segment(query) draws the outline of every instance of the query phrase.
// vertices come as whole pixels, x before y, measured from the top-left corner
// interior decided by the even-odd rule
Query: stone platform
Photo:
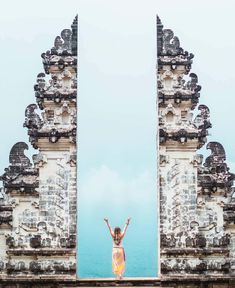
[[[116,280],[115,278],[89,278],[81,279],[81,277],[78,281],[78,285],[80,286],[89,287],[144,287],[148,286],[155,287],[160,287],[161,283],[160,278],[150,277],[126,277],[120,280]]]
[[[55,277],[55,279],[49,278],[44,275],[40,276],[38,275],[30,279],[30,277],[21,277],[23,278],[18,277],[14,280],[9,278],[0,278],[0,288],[35,288],[33,287],[42,288],[53,288],[58,287],[62,288],[83,287],[141,287],[161,287],[161,283],[160,278],[142,278],[144,277],[138,278],[125,278],[121,280],[117,280],[114,278],[89,278],[69,279],[65,276],[66,277]]]
[[[51,276],[47,277],[44,275],[38,275],[32,278],[26,276],[22,277],[18,277],[14,279],[12,277],[0,278],[0,288],[66,288],[85,287],[89,288],[94,287],[107,287],[105,288],[114,287],[136,287],[140,288],[147,287],[180,288],[226,288],[235,288],[235,277],[222,277],[218,275],[214,275],[213,277],[198,276],[187,277],[186,275],[182,275],[174,278],[166,277],[156,278],[158,277],[150,277],[132,278],[126,277],[121,280],[117,280],[113,278],[82,278],[76,279],[68,278],[67,275],[52,278]]]

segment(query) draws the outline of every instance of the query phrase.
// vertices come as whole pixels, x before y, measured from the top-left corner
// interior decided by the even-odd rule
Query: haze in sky
[[[234,16],[235,1],[216,1],[208,0],[188,1],[118,0],[72,0],[68,1],[54,0],[37,2],[26,0],[5,2],[1,5],[0,18],[1,66],[0,85],[1,89],[0,124],[1,141],[0,146],[0,166],[2,173],[8,165],[8,157],[11,147],[18,141],[28,142],[27,130],[22,127],[24,120],[24,111],[27,105],[35,102],[33,87],[37,74],[43,71],[40,54],[51,48],[55,38],[61,30],[70,26],[74,17],[78,12],[79,18],[78,122],[78,197],[79,245],[79,275],[83,277],[98,277],[111,276],[111,240],[103,221],[103,217],[110,217],[111,224],[123,226],[127,217],[131,216],[132,220],[124,243],[127,255],[127,276],[155,276],[157,269],[157,181],[156,129],[157,125],[156,98],[156,13],[160,16],[165,27],[172,29],[179,38],[184,49],[195,54],[192,71],[198,75],[199,83],[202,87],[200,102],[210,107],[212,127],[208,140],[219,141],[225,148],[231,171],[235,171],[235,143],[233,123],[235,119],[233,90],[235,59],[232,54],[235,49],[235,41],[233,35],[235,21]],[[37,153],[31,149],[30,154]]]

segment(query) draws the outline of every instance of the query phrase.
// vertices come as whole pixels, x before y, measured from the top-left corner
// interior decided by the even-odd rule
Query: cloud
[[[86,223],[90,223],[98,229],[103,225],[103,218],[108,216],[112,223],[121,223],[117,225],[124,225],[127,217],[132,217],[133,221],[138,226],[144,225],[144,222],[150,221],[151,222],[155,221],[157,213],[157,193],[156,176],[151,175],[150,171],[144,171],[138,175],[130,177],[130,175],[125,175],[105,165],[101,165],[100,167],[91,169],[85,179],[80,179],[80,188],[78,185],[78,218],[83,225],[89,225]]]
[[[120,174],[120,173],[105,165],[101,165],[100,167],[91,169],[87,176],[82,183],[81,188],[79,193],[81,201],[92,203],[96,205],[104,202],[105,201],[109,201],[110,204],[123,204],[123,201],[135,204],[139,204],[145,202],[152,202],[154,197],[155,199],[157,194],[156,187],[156,175],[154,178],[149,171],[144,171],[140,174],[134,177],[126,177]]]

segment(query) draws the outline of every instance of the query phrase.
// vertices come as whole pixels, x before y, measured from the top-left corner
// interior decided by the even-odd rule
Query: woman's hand
[[[106,218],[104,218],[104,220],[108,225],[108,219]]]
[[[126,224],[129,225],[131,218],[128,218]]]

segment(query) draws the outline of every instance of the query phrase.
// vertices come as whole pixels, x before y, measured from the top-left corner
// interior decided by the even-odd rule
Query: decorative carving
[[[65,129],[58,131],[56,128],[52,128],[51,130],[47,131],[38,131],[34,130],[31,134],[31,132],[29,133],[30,137],[30,141],[32,145],[34,148],[38,148],[37,144],[38,138],[48,138],[48,139],[51,143],[55,143],[58,142],[61,137],[68,138],[71,143],[76,143],[76,128],[74,128],[70,129],[72,130],[64,131]]]
[[[180,114],[179,111],[178,112],[170,102],[166,107],[166,108],[161,111],[161,114],[163,117],[169,114],[169,112],[170,112],[177,117],[179,117]]]
[[[224,147],[220,143],[216,142],[209,142],[206,147],[206,148],[211,150],[211,155],[207,157],[204,164],[204,169],[203,167],[199,168],[199,184],[204,190],[207,189],[209,193],[216,192],[218,188],[226,188],[223,192],[227,194],[228,188],[232,186],[235,175],[229,172],[229,168],[225,162],[226,159]]]
[[[45,74],[43,73],[39,73],[37,76],[37,84],[34,85],[35,96],[39,107],[41,109],[43,109],[42,105],[43,97],[43,93],[42,95],[41,91],[44,91],[46,83],[45,78]]]
[[[47,163],[47,158],[45,154],[39,153],[40,154],[33,155],[33,162],[36,168],[43,167],[43,165]]]
[[[78,22],[78,16],[77,14],[71,26],[72,30],[72,55],[77,55],[77,44],[78,40],[77,38]]]
[[[224,220],[226,224],[235,224],[235,202],[231,202],[227,204],[223,207],[224,214],[223,215]]]
[[[0,225],[4,224],[8,224],[9,225],[13,218],[12,217],[12,207],[9,205],[1,205],[0,203]]]
[[[77,52],[77,17],[75,17],[75,18],[72,25],[71,26],[72,30],[70,29],[64,29],[61,33],[61,35],[56,37],[54,44],[54,46],[51,50],[44,53],[40,56],[43,58],[43,63],[46,74],[49,74],[51,66],[55,67],[56,65],[61,72],[65,67],[71,67],[76,73],[77,69],[77,58],[76,60]]]
[[[14,237],[13,237],[9,235],[8,235],[6,239],[6,245],[10,248],[14,248],[16,245]]]
[[[28,192],[35,193],[35,188],[37,188],[39,183],[37,179],[38,175],[38,170],[34,168],[31,168],[32,164],[31,164],[29,159],[24,155],[24,150],[28,149],[28,145],[23,142],[18,142],[11,149],[9,158],[10,166],[5,169],[5,173],[1,177],[2,181],[3,179],[3,184],[7,192],[11,192],[13,190],[17,191],[21,193],[24,192]]]
[[[199,234],[197,234],[195,238],[195,246],[201,248],[207,247],[206,246],[206,239],[203,235]]]
[[[41,235],[34,235],[34,236],[30,238],[30,246],[33,248],[40,248],[41,246]]]
[[[63,54],[68,55],[66,54],[72,53],[72,31],[69,29],[64,29],[63,31],[62,29],[61,35],[56,37],[54,42],[54,46],[51,50],[51,53],[54,54],[58,55],[59,54]]]
[[[164,166],[169,163],[169,156],[164,155],[160,154],[159,162],[161,166]]]
[[[167,237],[167,235],[162,233],[161,236],[161,246],[162,248],[166,247],[170,248],[171,247],[175,247],[176,245],[176,240],[174,236],[174,235],[169,236],[171,237]]]
[[[42,122],[41,117],[40,119],[39,115],[34,111],[38,108],[36,104],[32,104],[28,105],[25,111],[25,121],[23,125],[23,127],[27,127],[30,130],[37,130],[41,128],[43,123]]]
[[[192,62],[193,54],[183,50],[180,46],[180,43],[178,37],[174,36],[174,34],[172,30],[168,29],[164,29],[159,17],[157,19],[157,27],[158,43],[157,47],[158,59],[158,69],[160,70],[163,66],[164,65],[170,65],[171,69],[175,70],[177,67],[177,65],[185,65],[186,72],[187,74],[190,70]]]
[[[161,21],[161,20],[157,14],[157,51],[158,55],[160,54],[163,48],[163,25]]]
[[[205,167],[212,168],[216,167],[221,164],[224,164],[224,162],[226,159],[225,151],[223,147],[220,143],[216,142],[209,142],[206,147],[206,149],[210,149],[211,150],[211,154],[210,156],[206,158],[204,165]],[[221,166],[225,167],[224,165]],[[220,168],[219,166],[218,168]]]
[[[228,247],[228,246],[230,243],[231,236],[228,234],[223,235],[221,238],[214,237],[213,240],[213,247]]]
[[[56,129],[52,129],[49,135],[49,141],[52,143],[56,143],[59,139],[60,138],[59,133]]]
[[[191,162],[193,165],[193,166],[197,167],[201,165],[203,161],[203,155],[201,154],[197,154],[196,156],[195,154]]]
[[[163,143],[167,141],[168,140],[172,140],[177,141],[183,144],[184,143],[188,141],[190,138],[190,140],[195,139],[199,139],[197,138],[201,137],[201,134],[196,132],[188,132],[187,130],[183,129],[179,129],[178,131],[170,133],[167,132],[162,129],[159,129],[159,135],[160,143]]]
[[[29,139],[34,148],[38,149],[38,138],[48,138],[51,143],[56,143],[62,137],[69,138],[70,142],[76,143],[76,104],[71,102],[75,101],[77,90],[77,84],[75,72],[66,67],[59,73],[52,74],[52,81],[51,79],[47,85],[45,78],[47,76],[43,73],[38,74],[37,83],[34,87],[37,100],[39,107],[43,110],[42,115],[43,120],[41,125],[35,125],[28,131]],[[31,116],[29,122],[26,118],[25,126],[29,126],[28,122],[31,123],[40,122],[34,113],[35,106],[29,106],[27,111]],[[50,101],[54,101],[57,105],[50,106],[44,107],[45,105],[44,100]],[[30,121],[32,117],[35,121]],[[69,65],[66,61],[67,67]]]
[[[76,265],[74,262],[70,261],[62,261],[48,260],[44,260],[32,261],[28,263],[23,261],[14,261],[10,260],[6,265],[7,272],[10,274],[20,273],[24,273],[24,271],[27,275],[27,271],[30,271],[31,273],[36,275],[41,273],[46,274],[72,274],[76,272]]]
[[[14,263],[9,261],[6,265],[7,272],[10,273],[14,273],[21,272],[21,273],[25,271],[26,269],[25,262],[21,261],[17,262]]]
[[[209,119],[210,117],[210,113],[209,108],[205,105],[201,105],[203,104],[199,105],[198,109],[200,112],[200,114],[195,117],[194,122],[193,122],[196,127],[201,130],[206,130],[212,127],[212,126]]]
[[[190,80],[186,83],[185,88],[193,92],[194,93],[199,92],[201,90],[201,86],[199,85],[198,84],[198,78],[196,74],[195,73],[191,73],[190,72],[189,77],[192,79]]]
[[[228,261],[222,260],[202,260],[190,261],[190,260],[186,258],[181,258],[183,259],[172,259],[162,260],[161,263],[161,269],[162,273],[167,274],[176,274],[184,272],[188,274],[200,274],[200,275],[206,271],[212,271],[212,273],[218,272],[223,273],[228,273],[231,265]]]
[[[11,166],[10,166],[12,170],[19,171],[23,170],[24,168],[28,168],[32,166],[29,159],[25,156],[24,151],[27,150],[28,150],[28,145],[24,142],[17,142],[12,148],[10,152],[9,159]]]
[[[60,109],[56,109],[55,111],[54,122],[56,124],[61,124],[64,128],[64,126],[67,128],[74,127],[75,124],[76,126],[76,111],[74,107],[70,107],[68,103],[65,100]]]
[[[165,55],[169,55],[173,56],[181,54],[183,51],[184,50],[180,47],[180,43],[178,37],[174,36],[174,34],[172,30],[168,29],[164,29],[163,32],[163,45],[162,54]]]
[[[43,104],[45,100],[51,100],[58,104],[63,100],[75,101],[77,92],[77,80],[73,74],[71,72],[69,68],[65,68],[61,73],[53,74],[52,73],[51,79],[48,84],[47,82],[46,84],[45,75],[46,74],[42,73],[38,74],[37,79],[37,83],[34,87],[35,92],[35,96],[40,109],[43,109]],[[68,65],[68,58],[66,62],[66,65]]]
[[[77,160],[76,156],[77,158],[76,154],[71,154],[68,158],[68,162],[66,163],[69,163],[71,167],[75,167],[77,162]]]
[[[76,235],[70,235],[69,238],[60,238],[60,244],[62,248],[76,248]]]
[[[175,104],[179,104],[183,101],[187,101],[191,100],[192,106],[191,104],[191,109],[194,109],[197,103],[200,96],[199,90],[200,91],[201,90],[201,86],[196,83],[198,83],[198,79],[196,74],[192,73],[188,76],[192,79],[186,83],[182,76],[177,75],[179,74],[174,74],[168,67],[167,70],[163,73],[161,77],[161,81],[158,81],[158,93],[159,103],[161,107],[167,100],[175,99],[174,100]]]

